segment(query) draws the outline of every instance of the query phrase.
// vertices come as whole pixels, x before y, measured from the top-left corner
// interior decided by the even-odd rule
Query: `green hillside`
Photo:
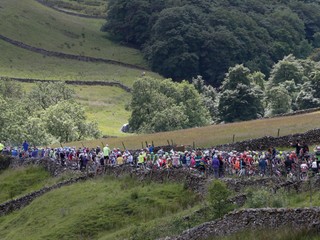
[[[40,54],[31,52],[11,45],[11,44],[4,42],[0,40],[1,55],[0,56],[0,76],[24,78],[31,78],[47,80],[82,80],[80,81],[93,80],[118,81],[128,86],[132,85],[134,80],[141,75],[141,70],[136,70],[110,64],[100,63],[81,62],[74,60],[69,60],[52,57],[46,57]],[[157,75],[150,73],[146,73],[152,75]]]
[[[105,21],[103,20],[90,19],[72,16],[56,11],[41,4],[33,0],[27,0],[23,1],[15,0],[3,0],[0,4],[0,18],[2,19],[0,23],[0,31],[2,35],[35,47],[43,48],[49,50],[80,55],[105,58],[145,67],[146,65],[139,50],[122,46],[113,42],[108,39],[108,34],[101,32],[100,28]]]
[[[29,166],[27,167],[23,167],[15,169],[10,169],[0,172],[0,203],[22,196],[29,193],[33,191],[39,190],[44,187],[49,186],[64,180],[66,178],[71,178],[66,174],[55,178],[50,176],[49,172],[48,172],[41,167],[35,166]]]
[[[146,64],[139,50],[123,46],[108,39],[108,34],[101,32],[100,28],[105,21],[100,19],[91,19],[73,16],[57,11],[41,4],[34,0],[19,1],[5,0],[0,2],[0,31],[2,35],[13,40],[21,42],[30,46],[52,51],[69,54],[87,56],[117,61],[145,68]],[[13,45],[0,39],[0,77],[25,78],[48,80],[75,80],[86,81],[90,80],[111,81],[117,81],[130,87],[137,78],[141,76],[142,70],[111,64],[79,61],[47,56],[43,54],[27,50]],[[116,87],[104,87],[98,86],[94,87],[72,86],[76,92],[76,97],[79,102],[86,106],[88,119],[97,121],[102,134],[116,136],[124,134],[120,132],[121,126],[128,121],[130,113],[124,109],[130,98],[130,94]],[[85,2],[64,1],[74,4],[88,7],[92,1]],[[146,71],[147,76],[161,77],[157,74]],[[25,90],[32,88],[33,84],[23,84]],[[100,5],[96,7],[101,9]]]
[[[36,199],[28,206],[20,211],[16,212],[4,217],[0,217],[0,239],[34,239],[124,239],[139,233],[135,231],[139,229],[144,232],[167,217],[172,217],[176,214],[182,211],[190,208],[198,203],[196,195],[189,191],[183,188],[183,184],[179,184],[169,183],[165,184],[147,183],[142,184],[130,178],[118,179],[112,179],[107,177],[99,179],[83,182],[52,191]]]

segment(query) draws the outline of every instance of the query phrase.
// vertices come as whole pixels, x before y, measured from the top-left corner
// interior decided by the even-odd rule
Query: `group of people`
[[[247,176],[258,175],[262,176],[269,175],[289,175],[297,172],[302,174],[312,170],[312,174],[318,174],[320,167],[320,147],[315,149],[314,153],[310,154],[309,149],[306,143],[302,142],[291,143],[291,147],[295,147],[295,151],[287,152],[278,151],[274,148],[271,148],[266,151],[245,151],[241,152],[235,151],[228,152],[215,149],[198,149],[182,151],[176,151],[173,149],[166,151],[162,149],[155,151],[154,146],[150,145],[143,149],[135,151],[126,150],[122,151],[118,148],[111,149],[107,143],[104,147],[88,148],[84,147],[80,148],[72,147],[50,148],[44,148],[30,147],[26,140],[21,147],[5,147],[0,144],[0,152],[20,158],[39,158],[48,157],[59,164],[76,168],[82,171],[87,170],[103,173],[106,166],[113,166],[128,165],[142,169],[158,169],[185,168],[198,171],[202,174],[211,174],[218,179],[227,175]]]

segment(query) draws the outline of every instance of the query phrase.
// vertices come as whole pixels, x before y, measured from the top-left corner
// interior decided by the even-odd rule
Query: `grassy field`
[[[101,63],[80,62],[75,60],[70,60],[60,59],[53,57],[46,57],[36,53],[30,52],[26,50],[18,48],[2,41],[0,41],[0,47],[1,51],[0,60],[0,76],[6,77],[29,78],[48,80],[83,80],[81,81],[93,80],[118,81],[130,87],[136,79],[141,76],[141,71],[114,65]],[[159,77],[159,75],[149,72],[145,74]]]
[[[101,17],[106,16],[107,5],[107,1],[105,0],[76,0],[78,1],[72,0],[48,0],[46,1],[54,6],[54,7],[68,11],[76,13],[84,14],[92,16],[99,16]]]
[[[169,132],[141,135],[130,136],[113,139],[103,139],[104,143],[108,143],[112,147],[118,147],[122,148],[122,141],[128,149],[137,149],[142,147],[142,141],[144,146],[146,140],[149,144],[153,141],[156,146],[167,145],[167,140],[172,141],[178,145],[191,145],[195,142],[196,147],[210,147],[216,145],[233,142],[233,135],[235,135],[235,141],[239,141],[267,136],[272,136],[276,137],[279,129],[280,129],[280,136],[298,133],[303,133],[319,126],[320,112],[315,112],[302,115],[268,119],[255,120],[228,124],[215,125],[204,127]],[[101,144],[101,140],[83,142],[86,145],[92,147]],[[81,146],[81,143],[70,143],[71,146]]]
[[[142,54],[139,50],[123,46],[113,42],[108,39],[108,34],[100,31],[101,26],[104,24],[105,20],[88,19],[64,14],[42,5],[34,0],[2,0],[0,3],[0,30],[1,34],[12,39],[23,42],[29,45],[49,50],[79,55],[84,55],[88,56],[105,58],[141,66],[146,67],[146,63],[143,58]]]
[[[121,239],[131,236],[137,228],[155,220],[159,221],[163,218],[170,217],[184,210],[191,209],[191,207],[198,203],[197,197],[189,191],[184,189],[182,184],[178,184],[168,183],[164,184],[148,183],[139,183],[130,178],[121,179],[113,179],[107,177],[94,180],[83,182],[52,191],[38,198],[25,208],[19,211],[4,217],[0,217],[0,238],[3,239],[75,239]]]

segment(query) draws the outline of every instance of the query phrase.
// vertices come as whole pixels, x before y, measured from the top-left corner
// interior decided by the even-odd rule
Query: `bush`
[[[230,211],[233,210],[233,206],[231,202],[228,201],[228,199],[231,194],[231,193],[227,188],[226,184],[220,181],[216,180],[210,184],[210,185],[208,189],[208,201],[209,207],[211,210],[213,214],[213,218],[217,218],[221,217]]]

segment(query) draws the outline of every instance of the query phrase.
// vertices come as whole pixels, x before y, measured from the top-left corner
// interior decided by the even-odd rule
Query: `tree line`
[[[194,77],[191,83],[184,81],[175,83],[172,79],[158,80],[147,77],[142,78],[136,81],[133,86],[131,106],[132,113],[129,122],[130,130],[136,132],[156,132],[203,126],[214,123],[226,123],[249,120],[306,109],[320,107],[320,63],[309,59],[299,59],[290,54],[273,65],[268,77],[260,71],[253,71],[241,63],[229,68],[221,85],[218,89],[206,84],[202,76]]]
[[[299,58],[305,58],[311,54],[318,54],[315,49],[320,47],[320,0],[298,0],[282,1],[270,0],[263,1],[255,0],[239,1],[229,0],[217,0],[213,1],[203,0],[196,1],[192,0],[108,0],[108,8],[107,21],[102,29],[109,32],[113,38],[120,40],[124,43],[136,46],[142,49],[145,57],[153,70],[165,76],[178,80],[186,79],[191,80],[192,76],[200,75],[210,84],[216,87],[221,85],[228,68],[236,64],[243,63],[252,71],[260,71],[268,77],[273,64],[285,56],[291,54]]]
[[[100,134],[96,123],[86,121],[85,109],[79,104],[74,101],[74,91],[66,86],[64,82],[45,82],[34,85],[29,93],[25,93],[19,83],[3,78],[0,82],[0,140],[4,141],[8,144],[19,145],[25,140],[35,146],[44,145],[61,142],[67,142],[79,140],[86,138],[97,138]]]

